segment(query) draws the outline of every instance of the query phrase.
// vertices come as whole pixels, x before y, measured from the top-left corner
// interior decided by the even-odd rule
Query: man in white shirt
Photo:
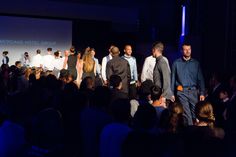
[[[36,55],[32,57],[31,66],[31,67],[35,67],[38,68],[42,67],[43,63],[43,58],[41,54],[41,50],[39,49],[37,50],[36,51]]]
[[[156,62],[156,57],[154,53],[152,51],[152,55],[148,57],[146,57],[146,58],[143,65],[141,76],[141,82],[144,82],[145,80],[149,80],[153,81],[153,72]],[[170,71],[169,63],[167,58],[163,56],[163,59],[167,62],[168,68]]]
[[[107,85],[106,68],[107,62],[112,59],[111,50],[111,49],[116,46],[112,45],[111,45],[109,49],[109,55],[108,55],[104,57],[103,56],[102,63],[102,70],[101,70],[103,82],[104,85]]]
[[[54,75],[58,78],[59,78],[60,72],[60,71],[63,67],[64,60],[62,58],[61,59],[59,55],[60,55],[59,51],[55,51],[57,52],[54,52],[54,58],[52,63],[54,67],[53,72]]]
[[[47,48],[47,56],[46,54],[43,58],[43,68],[45,72],[46,70],[47,74],[52,73],[52,72],[54,68],[53,62],[54,58],[52,54],[51,55],[52,51],[52,48]]]

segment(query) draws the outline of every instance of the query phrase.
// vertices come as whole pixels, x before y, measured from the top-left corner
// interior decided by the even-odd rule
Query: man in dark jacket
[[[122,81],[122,90],[124,93],[128,93],[128,89],[130,81],[131,75],[130,69],[128,61],[119,57],[120,52],[118,47],[113,47],[111,50],[112,56],[113,58],[109,61],[107,62],[106,69],[106,75],[108,79],[109,79],[111,75],[117,75],[121,77]]]

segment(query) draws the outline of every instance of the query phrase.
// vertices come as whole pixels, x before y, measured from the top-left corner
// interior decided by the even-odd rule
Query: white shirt
[[[147,56],[144,62],[142,71],[141,76],[141,82],[143,82],[148,79],[152,81],[153,81],[153,72],[156,62],[156,58],[152,56],[149,56],[148,58]],[[163,58],[167,63],[169,71],[170,71],[169,63],[167,58],[163,56]]]
[[[54,58],[52,63],[54,68],[58,69],[56,70],[61,70],[63,68],[64,60],[63,58]]]
[[[31,66],[32,67],[41,67],[41,66],[43,63],[43,56],[42,58],[41,54],[36,54],[36,55],[32,57]]]
[[[54,57],[52,55],[48,54],[49,55],[45,55],[43,58],[43,68],[46,70],[51,70],[51,72],[54,68],[53,61],[54,61]]]
[[[112,59],[112,57],[110,53],[108,56],[103,57],[102,62],[102,71],[101,69],[102,76],[102,78],[105,82],[107,80],[106,75],[106,66],[107,62]],[[109,57],[109,60],[108,59]]]

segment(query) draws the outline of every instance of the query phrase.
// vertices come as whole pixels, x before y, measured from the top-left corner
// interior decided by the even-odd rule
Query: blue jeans
[[[197,118],[195,116],[195,106],[198,101],[198,90],[195,88],[184,88],[183,91],[177,91],[177,96],[179,100],[183,107],[184,111],[183,115],[184,117],[185,123],[188,125],[193,125],[193,119]]]

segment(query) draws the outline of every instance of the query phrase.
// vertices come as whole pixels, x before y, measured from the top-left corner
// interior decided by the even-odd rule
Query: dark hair
[[[111,75],[110,77],[109,84],[110,82],[110,87],[115,88],[119,87],[119,86],[122,81],[121,77],[117,75]]]
[[[3,51],[3,53],[1,54],[7,55],[8,53],[8,51]]]
[[[57,57],[59,57],[59,51],[55,51],[57,52],[54,52],[54,55]]]
[[[38,48],[36,51],[37,54],[40,54],[41,52],[40,48],[39,50]]]
[[[162,42],[158,41],[156,42],[152,45],[152,49],[157,49],[161,51],[162,53],[164,49],[164,44]]]
[[[154,101],[160,99],[162,92],[162,90],[159,86],[155,85],[151,87],[151,99]]]
[[[29,55],[28,52],[25,52],[24,55],[26,57],[30,56]]]
[[[145,80],[141,85],[140,89],[139,90],[139,94],[141,98],[144,98],[150,94],[151,94],[151,87],[155,84],[153,84],[152,80]]]
[[[183,40],[182,46],[187,45],[187,46],[191,46],[191,43],[189,37],[185,37],[184,42]]]
[[[16,61],[15,64],[16,67],[18,64],[21,64],[21,61]]]
[[[52,51],[52,48],[47,48],[47,51]]]

